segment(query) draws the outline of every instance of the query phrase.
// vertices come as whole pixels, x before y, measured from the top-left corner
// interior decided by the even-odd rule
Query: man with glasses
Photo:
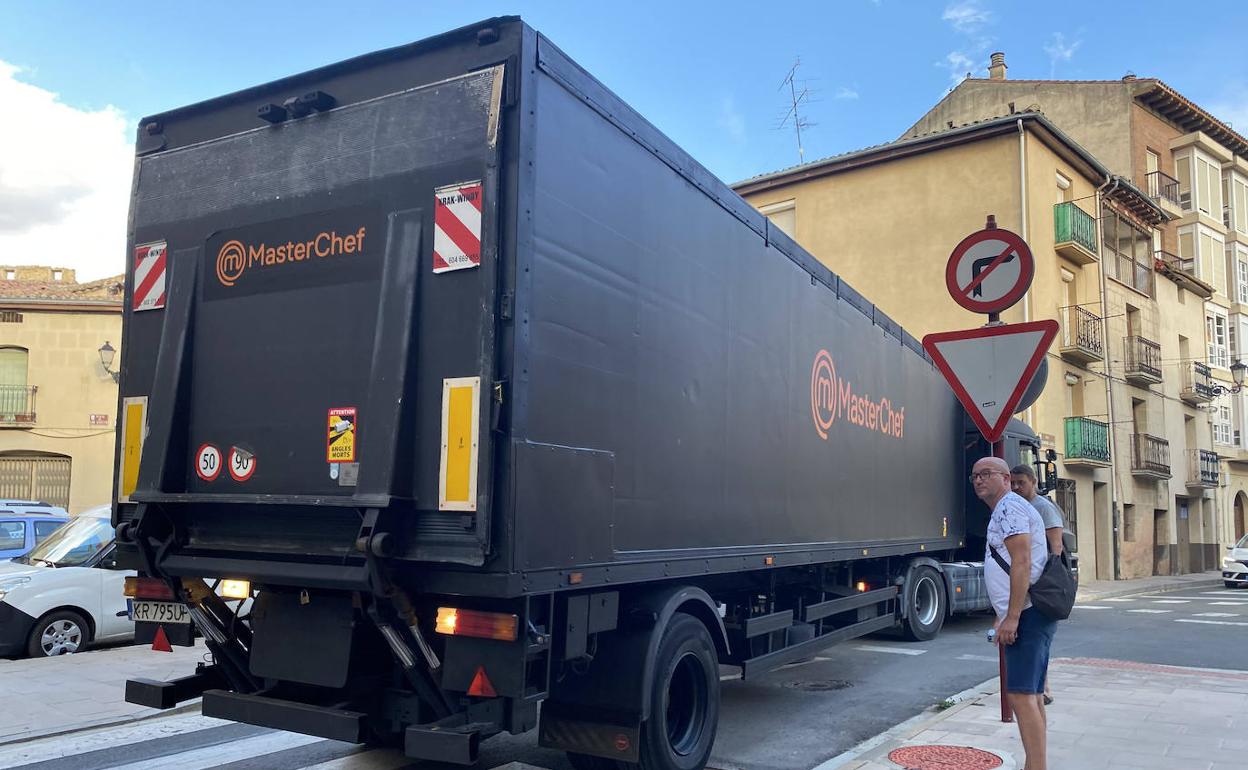
[[[986,586],[997,618],[995,639],[1005,649],[1007,698],[1016,718],[1026,757],[1025,770],[1046,770],[1046,722],[1043,699],[1050,649],[1056,623],[1031,605],[1028,595],[1029,588],[1039,577],[1047,561],[1048,551],[1044,524],[1038,512],[1027,500],[1010,490],[1011,476],[1009,464],[998,457],[985,457],[975,463],[971,477],[975,494],[993,510],[987,530],[987,544],[984,562]]]

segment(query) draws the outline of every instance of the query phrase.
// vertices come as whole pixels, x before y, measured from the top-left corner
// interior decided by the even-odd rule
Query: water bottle
[[[996,639],[996,635],[997,631],[995,627],[991,628],[987,631],[987,641],[990,643],[995,643]]]

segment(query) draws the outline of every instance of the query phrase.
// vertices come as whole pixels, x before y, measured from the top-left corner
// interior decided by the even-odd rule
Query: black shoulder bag
[[[1032,605],[1052,620],[1063,620],[1069,618],[1074,605],[1077,587],[1072,571],[1068,552],[1064,549],[1060,556],[1050,553],[1040,577],[1029,587],[1029,595]],[[989,548],[995,561],[1008,576],[1011,567],[990,544]]]

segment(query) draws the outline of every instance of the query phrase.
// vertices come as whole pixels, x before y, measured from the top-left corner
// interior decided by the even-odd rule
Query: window
[[[40,521],[34,523],[35,544],[37,544],[61,526],[62,522],[56,521]]]
[[[1224,368],[1230,367],[1228,344],[1227,317],[1216,312],[1206,311],[1206,329],[1208,348],[1208,364]]]
[[[1190,154],[1175,158],[1176,175],[1179,183],[1179,195],[1181,208],[1185,211],[1193,211],[1192,200],[1192,182],[1191,159]]]
[[[764,206],[758,210],[781,230],[792,238],[796,239],[795,199]]]
[[[13,422],[24,416],[29,414],[28,404],[29,392],[27,380],[28,362],[28,350],[17,347],[0,347],[0,422]]]
[[[23,323],[23,314],[16,311],[0,311],[0,323]]]
[[[1200,155],[1196,155],[1197,208],[1200,212],[1208,215],[1220,221],[1222,217],[1221,190],[1221,168],[1219,164],[1210,161]]]
[[[59,270],[54,270],[52,274],[53,276],[53,281],[61,281],[63,277],[63,271]]]
[[[1213,413],[1213,439],[1215,443],[1225,445],[1232,445],[1233,441],[1232,432],[1232,411],[1229,404],[1220,403]]]
[[[1229,180],[1229,195],[1226,204],[1231,216],[1231,226],[1239,233],[1248,233],[1248,181],[1237,175],[1230,175]]]
[[[24,549],[25,545],[25,540],[26,526],[24,522],[18,521],[0,521],[0,551]]]
[[[1146,173],[1152,173],[1159,170],[1159,155],[1155,152],[1151,150],[1146,150]]]
[[[1149,232],[1135,224],[1124,215],[1105,205],[1102,209],[1102,256],[1108,276],[1149,296],[1153,295],[1153,272],[1152,237]]]
[[[1221,235],[1210,229],[1200,225],[1191,225],[1179,230],[1179,255],[1182,260],[1190,260],[1196,277],[1212,286],[1218,294],[1229,297],[1236,296],[1227,286],[1227,252]]]
[[[1239,256],[1235,261],[1237,272],[1237,302],[1244,304],[1248,304],[1248,259],[1247,261],[1241,252]]]
[[[5,270],[5,276],[6,280],[16,280],[16,271],[12,270]]]
[[[1055,203],[1059,204],[1070,201],[1072,197],[1071,188],[1071,180],[1060,172],[1056,172],[1055,180],[1056,184],[1056,198]]]

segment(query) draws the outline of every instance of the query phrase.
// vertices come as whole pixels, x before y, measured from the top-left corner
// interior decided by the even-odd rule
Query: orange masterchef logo
[[[355,232],[344,235],[335,230],[324,230],[305,240],[290,240],[272,245],[265,242],[245,243],[237,239],[229,240],[220,247],[216,260],[216,277],[223,286],[233,286],[247,271],[283,265],[294,265],[311,261],[362,253],[368,229],[362,225]]]
[[[874,398],[867,394],[855,394],[852,382],[838,377],[834,361],[827,350],[820,350],[816,356],[812,369],[810,392],[812,416],[817,433],[824,440],[828,440],[828,431],[838,419],[843,419],[850,424],[894,438],[904,438],[905,407],[896,407],[888,397]]]

